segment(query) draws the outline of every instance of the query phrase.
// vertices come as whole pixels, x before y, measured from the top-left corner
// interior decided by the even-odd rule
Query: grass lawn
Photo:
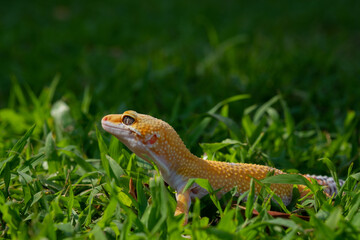
[[[284,0],[247,2],[231,1],[120,1],[19,1],[3,3],[0,13],[0,239],[83,239],[179,239],[183,236],[195,239],[238,239],[261,238],[288,239],[298,238],[333,239],[358,239],[360,232],[360,187],[356,184],[360,179],[360,32],[359,1],[302,1],[290,3]],[[176,202],[173,189],[167,186],[153,167],[134,155],[114,137],[102,130],[100,120],[105,114],[122,112],[130,109],[163,119],[174,127],[192,152],[199,156],[205,153],[220,161],[256,163],[275,167],[290,173],[305,173],[331,176],[347,181],[333,200],[325,197],[318,185],[312,184],[313,196],[303,202],[296,198],[286,209],[269,201],[265,192],[253,201],[239,203],[247,209],[243,211],[231,203],[240,200],[230,192],[220,201],[207,196],[191,205],[189,225],[182,226],[181,218],[173,216]],[[289,219],[273,218],[266,210],[293,213]],[[308,221],[296,216],[309,216]],[[136,199],[130,192],[136,191]],[[251,213],[254,208],[258,215]]]

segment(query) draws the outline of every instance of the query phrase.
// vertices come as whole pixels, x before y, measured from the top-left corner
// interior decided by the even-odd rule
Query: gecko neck
[[[198,157],[194,155],[185,147],[181,150],[177,149],[173,151],[169,150],[166,154],[153,153],[151,158],[154,162],[158,168],[162,176],[167,183],[173,188],[177,190],[187,183],[186,182],[190,178],[183,172],[189,169],[200,169],[203,164],[207,161]]]

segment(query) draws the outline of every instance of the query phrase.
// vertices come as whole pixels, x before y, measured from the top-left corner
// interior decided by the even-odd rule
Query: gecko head
[[[133,152],[140,157],[146,159],[151,158],[157,165],[161,162],[167,162],[172,160],[181,150],[185,152],[188,151],[180,138],[174,129],[167,123],[161,120],[148,115],[138,113],[130,110],[131,111],[126,111],[122,114],[111,114],[102,118],[102,126],[104,130],[110,133],[119,139],[123,143]]]

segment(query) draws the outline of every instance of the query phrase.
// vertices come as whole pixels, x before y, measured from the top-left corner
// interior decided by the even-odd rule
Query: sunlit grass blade
[[[70,182],[69,187],[69,194],[68,198],[67,207],[68,221],[70,222],[71,220],[72,212],[74,204],[74,196],[73,187]]]
[[[103,240],[107,240],[107,238],[105,234],[102,230],[100,226],[99,225],[95,225],[95,226],[91,231],[89,235],[90,239],[96,239]]]
[[[16,143],[13,147],[8,154],[9,157],[12,156],[20,154],[24,148],[27,143],[28,138],[29,139],[33,132],[36,126],[37,125],[33,125]]]
[[[268,197],[268,203],[265,204],[269,204],[271,200],[272,201],[275,201],[281,208],[283,212],[290,214],[290,212],[286,207],[283,202],[281,198],[274,193],[275,192],[271,190],[270,186],[266,185],[265,184],[265,183],[261,181],[263,180],[253,179],[255,183],[259,184],[262,188],[260,194],[263,190],[266,195],[265,197]],[[263,205],[264,207],[264,204]]]
[[[215,193],[221,189],[218,189],[214,190],[207,179],[196,178],[192,178],[190,179],[189,179],[183,190],[183,192],[187,191],[193,184],[197,184],[201,187],[205,189],[209,194],[210,198],[214,204],[217,208],[220,214],[220,216],[223,216],[223,210],[219,201]]]
[[[235,145],[245,145],[245,144],[239,141],[230,139],[226,139],[221,142],[217,143],[201,143],[200,145],[205,153],[208,155],[208,159],[213,159],[213,157],[218,150]]]
[[[227,231],[215,228],[209,228],[205,231],[210,235],[208,236],[216,237],[216,239],[237,239],[237,237],[233,232],[229,231]]]
[[[341,208],[339,207],[334,207],[331,212],[328,218],[326,219],[325,224],[332,230],[334,230],[338,228],[339,221],[340,221],[343,214],[343,212]]]
[[[267,177],[261,180],[262,183],[279,184],[297,184],[304,185],[309,187],[311,184],[306,178],[301,175],[297,174],[278,174],[280,175],[276,175],[268,177]]]
[[[109,178],[111,176],[109,163],[106,157],[106,155],[108,152],[107,146],[106,145],[104,141],[98,128],[96,126],[96,134],[100,151],[102,167],[104,168],[105,172]]]
[[[117,162],[108,155],[105,155],[107,160],[108,160],[109,168],[110,169],[112,174],[110,176],[115,178],[117,182],[120,182],[120,179],[122,175],[124,175],[125,172],[124,171]]]
[[[222,230],[228,232],[234,232],[236,229],[236,221],[234,221],[235,214],[235,210],[233,209],[224,214],[217,226],[218,231],[219,230]]]
[[[333,163],[329,158],[325,157],[325,158],[318,159],[321,161],[325,163],[329,170],[331,175],[333,178],[336,184],[337,188],[337,189],[341,189],[340,188],[339,180],[337,174],[336,169]]]
[[[265,103],[260,107],[258,109],[255,113],[254,118],[254,123],[258,123],[261,119],[267,110],[275,103],[280,99],[280,96],[278,95],[272,98],[268,101]]]
[[[8,204],[1,204],[0,207],[0,211],[2,215],[2,219],[7,225],[10,229],[10,230],[16,234],[21,222],[21,218],[18,211]]]
[[[260,142],[264,135],[264,134],[262,131],[258,136],[255,141],[251,146],[250,149],[249,149],[247,154],[248,158],[251,157],[254,152],[256,147]]]
[[[263,118],[256,126],[253,130],[250,136],[249,140],[250,144],[255,145],[255,147],[257,143],[260,136],[263,137],[260,135],[264,135],[265,131],[264,128],[267,122],[265,118]]]
[[[349,206],[351,206],[348,213],[346,217],[347,220],[351,221],[358,211],[360,207],[360,192],[358,192],[358,194],[357,192],[351,201],[351,205]]]
[[[254,180],[255,179],[251,178],[250,185],[250,190],[247,198],[246,205],[245,216],[248,220],[249,219],[251,218],[254,207],[255,199],[255,185]]]
[[[108,225],[112,218],[112,217],[116,210],[117,204],[117,202],[115,198],[111,198],[109,203],[108,203],[106,208],[101,218],[97,224],[101,227],[99,228],[103,228]]]
[[[9,167],[8,163],[4,163],[6,164],[3,164],[0,170],[0,178],[3,178],[5,184],[4,195],[7,196],[9,195],[9,189],[11,177],[10,167]]]

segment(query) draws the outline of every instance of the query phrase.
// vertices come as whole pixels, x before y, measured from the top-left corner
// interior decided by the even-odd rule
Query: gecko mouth
[[[119,129],[118,124],[117,126],[113,126],[116,125],[106,121],[102,121],[102,126],[103,128],[114,129]]]
[[[102,121],[102,125],[103,129],[113,134],[120,135],[124,135],[132,132],[131,130],[123,126],[121,125],[123,124],[114,124],[110,122],[106,121]]]
[[[137,131],[131,127],[121,124],[115,124],[111,122],[102,120],[102,125],[103,129],[117,137],[122,139],[127,140],[133,139],[135,135],[142,135]]]
[[[106,130],[115,130],[124,129],[118,126],[120,125],[116,125],[112,123],[105,121],[100,122],[102,123],[102,127]]]

